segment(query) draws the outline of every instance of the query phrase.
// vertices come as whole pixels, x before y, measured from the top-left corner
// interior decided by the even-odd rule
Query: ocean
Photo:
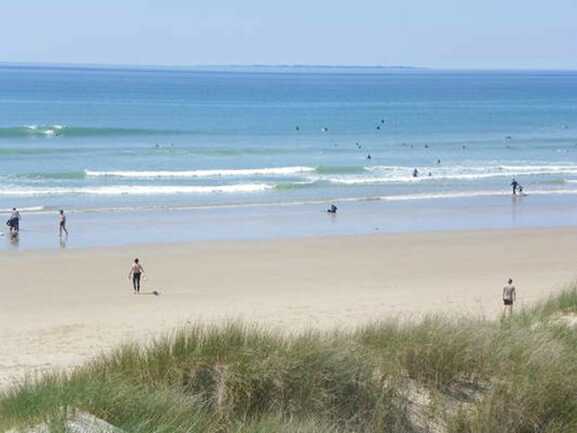
[[[139,242],[271,237],[466,228],[575,225],[577,190],[577,71],[443,71],[422,69],[267,67],[174,69],[108,68],[0,65],[0,212],[6,214],[14,206],[24,214],[19,247],[54,246],[56,210],[65,209],[71,229],[69,246],[110,245]],[[516,177],[527,195],[512,200],[510,183]],[[340,208],[336,217],[322,213],[332,202]]]

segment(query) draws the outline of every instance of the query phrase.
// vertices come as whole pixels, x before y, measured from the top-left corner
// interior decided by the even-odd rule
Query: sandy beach
[[[370,321],[396,316],[410,318],[426,313],[449,313],[494,317],[501,311],[500,289],[510,275],[518,287],[520,305],[528,304],[553,292],[574,279],[577,250],[577,228],[506,231],[485,231],[397,234],[256,241],[221,241],[109,248],[6,252],[0,253],[0,342],[0,384],[5,386],[13,380],[54,367],[63,368],[71,367],[121,342],[134,338],[141,342],[189,322],[241,319],[289,331],[307,328],[353,327]],[[139,256],[147,274],[142,295],[134,295],[127,279],[131,259]],[[160,291],[160,297],[149,293],[154,290]]]

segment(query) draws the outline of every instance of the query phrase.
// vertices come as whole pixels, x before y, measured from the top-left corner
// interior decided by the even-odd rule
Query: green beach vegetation
[[[31,426],[44,423],[54,432],[64,431],[64,420],[75,411],[87,412],[127,432],[166,433],[270,433],[374,433],[448,432],[456,433],[568,433],[577,431],[577,330],[571,322],[577,311],[577,288],[571,288],[531,308],[516,312],[510,320],[494,320],[432,316],[415,321],[392,320],[371,324],[350,332],[309,332],[297,335],[285,335],[251,325],[230,323],[219,326],[193,326],[157,340],[148,346],[125,345],[67,373],[54,373],[4,391],[0,396],[0,431],[26,431]]]

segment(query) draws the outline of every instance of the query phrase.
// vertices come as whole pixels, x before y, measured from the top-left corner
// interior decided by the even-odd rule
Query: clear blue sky
[[[266,0],[20,0],[3,2],[0,14],[0,62],[92,63],[150,65],[265,64],[409,65],[448,68],[548,68],[577,69],[577,0],[288,0],[284,1]]]

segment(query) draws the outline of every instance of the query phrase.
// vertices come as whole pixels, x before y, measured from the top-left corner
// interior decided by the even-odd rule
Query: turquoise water
[[[281,72],[255,68],[244,73],[237,70],[147,70],[4,66],[0,67],[0,212],[16,206],[29,215],[44,214],[63,207],[72,214],[119,211],[137,214],[150,210],[241,208],[259,206],[261,214],[283,205],[322,207],[333,201],[342,206],[378,202],[384,206],[406,201],[419,202],[431,209],[446,207],[448,201],[463,200],[481,206],[484,202],[508,198],[511,178],[516,177],[528,194],[546,204],[548,198],[570,206],[577,197],[577,72],[463,72],[416,70],[367,70],[287,68]]]

